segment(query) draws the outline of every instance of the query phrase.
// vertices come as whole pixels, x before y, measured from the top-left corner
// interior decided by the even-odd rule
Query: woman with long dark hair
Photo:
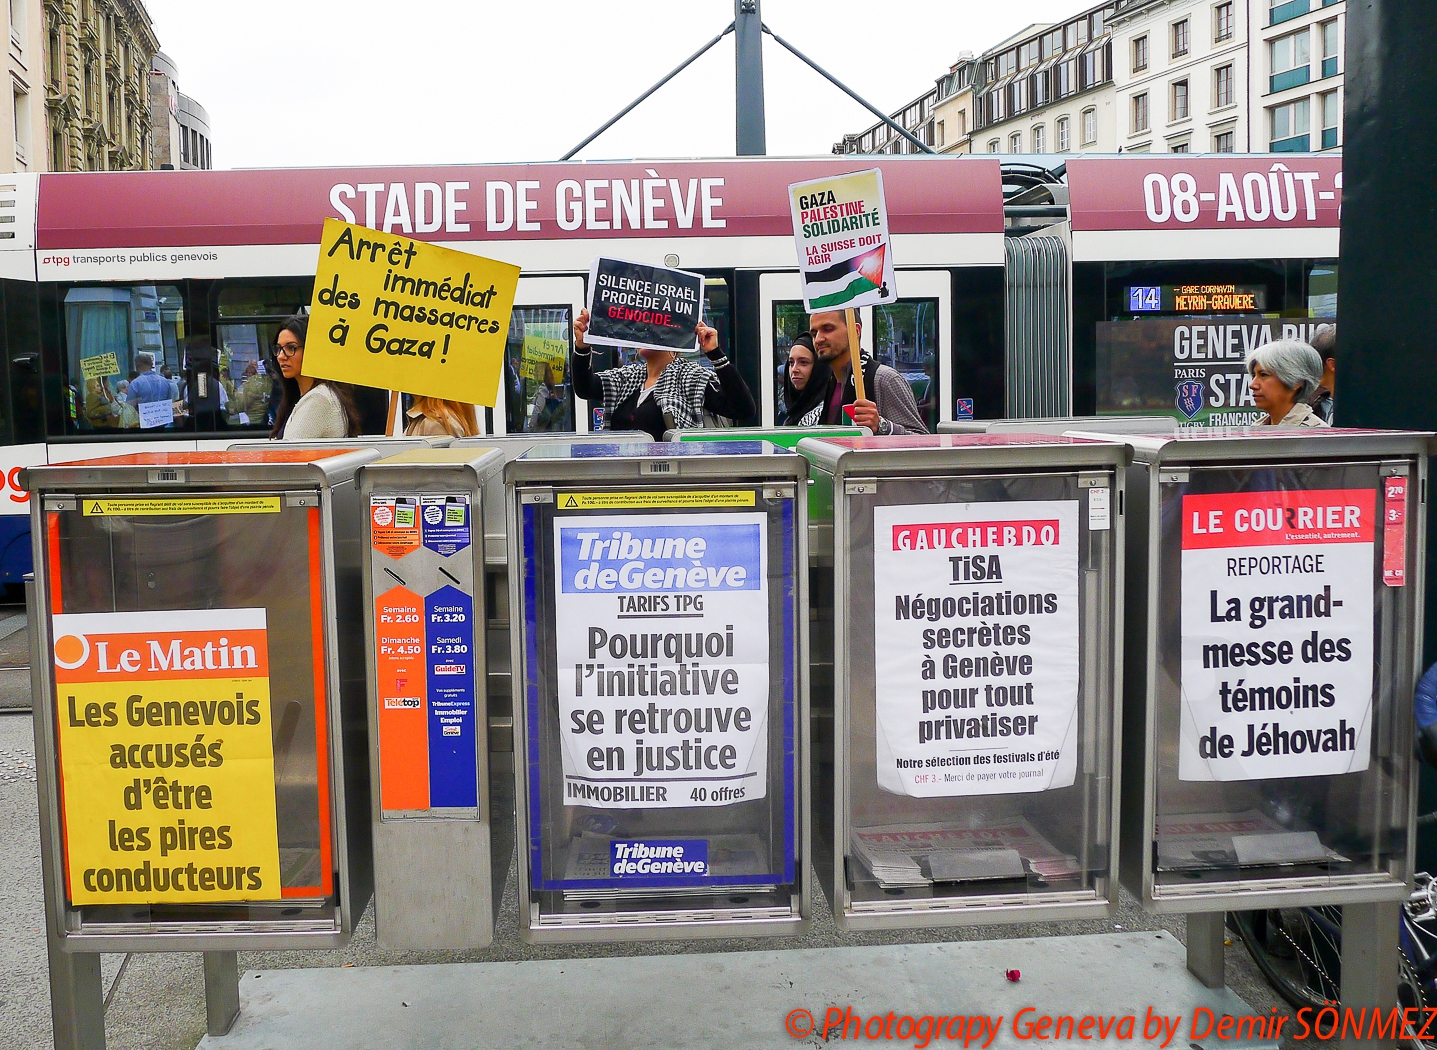
[[[360,417],[348,385],[302,375],[302,366],[308,319],[301,314],[289,318],[282,324],[276,340],[275,355],[280,373],[281,397],[271,438],[281,440],[301,440],[354,437],[361,433]]]

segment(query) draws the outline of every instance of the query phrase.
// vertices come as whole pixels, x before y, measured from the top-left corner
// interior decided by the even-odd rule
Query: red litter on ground
[[[1005,976],[1008,981],[1016,983],[1020,981],[1021,977],[1021,972],[1017,969],[1010,969],[1005,971]]]

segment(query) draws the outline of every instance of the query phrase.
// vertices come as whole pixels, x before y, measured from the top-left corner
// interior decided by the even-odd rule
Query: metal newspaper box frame
[[[508,569],[509,561],[508,527],[503,470],[488,479],[483,503],[484,598],[487,620],[486,641],[490,747],[496,771],[512,768],[514,729],[512,684]],[[499,450],[505,465],[537,446],[577,444],[612,444],[651,440],[646,432],[603,432],[589,434],[549,432],[480,436],[453,439],[452,448]]]
[[[379,455],[373,449],[296,450],[281,448],[251,451],[145,453],[27,469],[23,483],[31,491],[37,606],[45,611],[34,626],[37,739],[40,829],[48,860],[44,872],[48,921],[63,950],[82,953],[179,950],[205,952],[209,989],[211,957],[227,957],[232,971],[234,950],[344,947],[371,894],[368,782],[359,603],[359,498],[355,477],[358,467]],[[114,904],[92,906],[132,914],[89,917],[68,898],[66,842],[61,811],[55,674],[50,659],[57,594],[53,561],[66,557],[61,514],[84,514],[82,499],[122,499],[132,504],[177,499],[212,502],[223,497],[273,498],[280,514],[308,521],[301,554],[317,587],[308,590],[308,623],[320,632],[319,647],[310,657],[317,685],[322,681],[323,724],[315,726],[314,764],[325,789],[316,792],[320,820],[315,849],[332,870],[318,872],[320,897],[285,897],[272,903]],[[300,700],[289,700],[272,728],[285,729],[294,710],[296,723],[315,714],[313,697],[305,714]],[[229,512],[164,515],[163,520],[201,523]],[[133,518],[123,510],[105,511],[118,519]],[[153,571],[146,576],[152,590],[160,587]],[[306,746],[291,728],[289,739]],[[293,578],[275,582],[292,588]]]
[[[753,500],[743,505],[767,512],[769,615],[779,614],[785,643],[777,647],[772,631],[767,642],[768,684],[766,800],[769,861],[741,847],[740,836],[712,853],[714,863],[770,865],[751,875],[705,877],[698,886],[613,888],[611,839],[601,889],[534,888],[536,868],[542,873],[545,829],[533,810],[530,795],[541,793],[541,728],[530,716],[540,709],[539,648],[529,643],[538,623],[526,615],[521,629],[512,632],[512,658],[525,699],[516,711],[516,820],[520,934],[527,942],[630,941],[800,934],[809,922],[810,843],[807,645],[806,500],[800,498],[809,469],[804,459],[762,442],[673,444],[639,443],[595,449],[592,444],[536,448],[506,466],[510,534],[526,539],[510,548],[510,608],[541,607],[539,572],[553,571],[549,544],[559,521],[552,510],[568,495],[595,494],[597,503],[608,507],[607,497],[637,498],[644,509],[667,490],[683,508],[683,498],[696,493],[704,506],[723,506],[726,493],[748,490]],[[667,812],[652,806],[648,810],[591,808],[578,820],[580,833],[602,835],[619,832],[624,822],[610,816]],[[544,560],[530,573],[533,529],[542,528]],[[738,825],[732,803],[726,803],[712,820]],[[660,840],[641,828],[628,838]],[[676,813],[708,813],[714,810],[682,806]],[[774,709],[784,711],[783,726],[774,725]],[[775,548],[785,560],[781,567],[773,564]],[[687,821],[693,835],[708,833]]]
[[[1058,436],[971,434],[801,441],[799,449],[834,490],[832,610],[848,609],[847,617],[815,609],[815,617],[833,623],[832,697],[814,696],[815,723],[831,712],[832,732],[813,731],[834,743],[814,756],[818,871],[840,927],[857,931],[1093,918],[1111,914],[1117,905],[1118,780],[1121,715],[1124,472],[1130,453],[1120,441]],[[869,587],[876,585],[871,531],[876,509],[988,502],[1014,501],[1059,500],[1075,501],[1080,540],[1077,550],[1075,720],[1081,717],[1073,785],[1056,790],[1080,793],[1065,810],[1085,813],[1078,826],[1092,831],[1065,853],[1053,812],[1046,827],[1033,826],[1017,800],[1040,798],[1045,792],[914,798],[879,788],[875,774],[860,780],[855,770],[854,660],[850,622],[876,615],[874,593],[856,594],[854,558],[867,558]],[[853,872],[870,869],[854,856],[854,788],[888,805],[893,818],[869,826],[908,838],[946,829],[956,864],[968,863],[994,844],[1006,855],[1007,879],[986,871],[944,882],[959,888],[948,895],[935,892],[931,854],[927,876],[916,862],[923,848],[907,846],[916,878],[890,887],[871,875],[862,889]],[[997,800],[982,835],[973,835],[978,817],[937,815],[971,807],[973,801]],[[866,702],[873,711],[871,749],[877,742],[876,669],[870,653]],[[903,486],[918,494],[894,503],[881,503],[885,488]],[[979,498],[944,498],[935,487],[941,485]],[[867,537],[855,533],[854,514],[863,515]],[[899,798],[908,811],[906,820],[893,801]],[[1014,850],[1021,856],[1021,868],[1013,866]]]
[[[1179,429],[1176,420],[1169,416],[1079,416],[1075,417],[1051,417],[953,421],[940,423],[936,431],[941,434],[986,433],[1029,433],[1056,434],[1093,432],[1105,435],[1152,434],[1174,434]]]
[[[487,695],[483,515],[489,480],[502,474],[504,457],[497,449],[473,448],[417,448],[366,465],[359,473],[365,520],[364,620],[366,641],[376,929],[379,946],[389,949],[480,949],[491,944],[513,846],[512,781],[492,770]],[[379,638],[380,616],[401,637]],[[406,508],[413,517],[404,529],[398,517]]]
[[[1433,435],[1415,432],[1256,427],[1186,429],[1174,437],[1126,436],[1135,456],[1129,469],[1128,552],[1129,569],[1121,873],[1124,884],[1151,913],[1188,913],[1192,929],[1201,913],[1336,904],[1360,905],[1406,900],[1415,858],[1416,765],[1412,755],[1412,697],[1420,671],[1425,563],[1427,458],[1437,450]],[[1181,541],[1184,520],[1164,522],[1163,493],[1181,498],[1207,475],[1214,494],[1232,493],[1237,487],[1220,474],[1259,471],[1342,478],[1276,490],[1326,491],[1370,480],[1378,518],[1400,509],[1395,537],[1374,535],[1374,621],[1397,618],[1375,649],[1370,765],[1364,772],[1209,782],[1220,790],[1204,792],[1175,776],[1180,741],[1159,742],[1169,731],[1159,717],[1178,702],[1172,691],[1181,687],[1181,660],[1163,656],[1164,639],[1181,638],[1181,566],[1163,568],[1164,529]],[[1370,871],[1340,871],[1352,850],[1322,826],[1327,860],[1242,863],[1232,827],[1212,828],[1209,820],[1186,830],[1229,841],[1207,842],[1204,865],[1192,868],[1186,888],[1176,879],[1161,885],[1158,827],[1165,816],[1197,816],[1224,792],[1232,799],[1222,816],[1242,820],[1252,834],[1283,839],[1313,831],[1312,814],[1339,815],[1340,806],[1304,807],[1296,803],[1309,793],[1357,791],[1361,802],[1372,802],[1350,779],[1371,777],[1375,798],[1368,815],[1382,834],[1372,836]],[[1378,542],[1402,542],[1407,550],[1405,587],[1385,586]],[[1166,810],[1159,796],[1166,784],[1169,795],[1186,789],[1193,798]],[[1395,507],[1384,507],[1388,479],[1406,479]],[[1314,667],[1303,659],[1292,661],[1293,674],[1306,679]]]

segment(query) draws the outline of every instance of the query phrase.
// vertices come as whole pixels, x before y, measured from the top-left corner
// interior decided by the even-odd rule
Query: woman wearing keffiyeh
[[[719,348],[717,330],[700,322],[696,327],[699,347],[713,366],[712,372],[670,351],[639,349],[639,362],[597,372],[592,371],[591,352],[584,340],[589,324],[589,312],[584,310],[574,323],[575,346],[571,366],[575,394],[602,405],[604,430],[644,430],[660,442],[668,429],[690,429],[703,426],[703,412],[730,418],[744,418],[755,414],[755,403],[738,370]]]

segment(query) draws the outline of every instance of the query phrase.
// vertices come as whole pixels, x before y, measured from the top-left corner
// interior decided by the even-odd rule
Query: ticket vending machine
[[[492,794],[486,678],[483,517],[487,483],[502,471],[504,457],[494,448],[413,449],[366,465],[359,476],[366,521],[365,631],[368,647],[369,719],[377,941],[384,948],[478,948],[489,946],[513,846],[512,779],[496,778]]]
[[[805,641],[805,460],[764,443],[540,445],[508,465],[511,606],[514,610],[519,901],[521,934],[531,942],[665,939],[796,934],[807,920],[809,879]]]
[[[1126,886],[1151,911],[1173,913],[1211,913],[1219,945],[1221,912],[1405,900],[1413,867],[1413,691],[1418,678],[1425,565],[1427,459],[1435,450],[1428,433],[1265,428],[1186,431],[1174,438],[1129,436],[1134,458],[1128,481],[1129,566],[1122,875]]]
[[[360,503],[354,475],[374,450],[296,450],[281,447],[255,451],[146,453],[29,469],[38,603],[35,630],[37,749],[46,897],[52,931],[67,952],[178,950],[230,953],[246,949],[339,947],[346,944],[371,892],[368,780],[359,568]]]
[[[1120,442],[1058,436],[980,434],[801,440],[798,448],[833,491],[833,610],[814,613],[834,627],[832,697],[814,696],[814,711],[831,704],[833,745],[815,756],[815,850],[820,878],[843,929],[872,930],[1101,917],[1118,903],[1115,864],[1123,564],[1123,488],[1128,449]]]

